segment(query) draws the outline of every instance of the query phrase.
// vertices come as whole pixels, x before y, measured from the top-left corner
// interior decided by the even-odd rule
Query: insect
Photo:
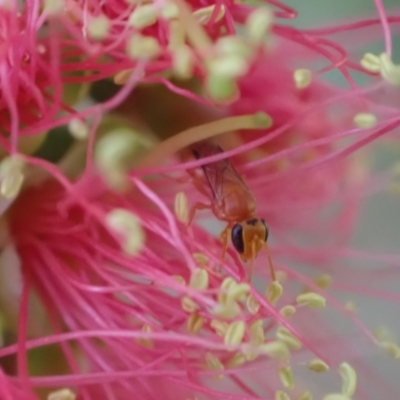
[[[254,268],[254,260],[263,247],[267,252],[272,280],[275,280],[275,274],[267,243],[269,230],[264,219],[256,217],[256,202],[254,196],[234,168],[228,159],[201,165],[204,175],[212,195],[211,203],[207,204],[199,202],[195,203],[190,210],[189,219],[190,224],[197,210],[206,209],[211,209],[216,218],[228,224],[221,234],[221,238],[223,242],[223,261],[227,250],[229,233],[232,244],[244,262],[250,261],[249,281],[252,277]],[[190,149],[197,160],[224,152],[220,147],[208,142],[199,142]],[[204,189],[196,182],[196,187],[204,194]]]

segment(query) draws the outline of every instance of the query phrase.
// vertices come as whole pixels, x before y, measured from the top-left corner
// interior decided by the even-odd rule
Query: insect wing
[[[248,192],[249,190],[228,159],[222,160],[203,165],[202,168],[208,183],[215,199],[222,199],[224,196],[224,188],[228,183],[230,187],[233,184],[237,186],[242,190]],[[197,159],[200,159],[222,153],[224,151],[219,147],[206,142],[192,147],[192,152]]]

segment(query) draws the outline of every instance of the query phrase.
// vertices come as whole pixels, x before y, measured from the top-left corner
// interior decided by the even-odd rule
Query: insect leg
[[[228,239],[230,234],[231,228],[231,224],[228,224],[222,232],[220,236],[221,241],[222,241],[223,246],[222,261],[222,265],[225,261],[226,251],[227,251],[228,245]]]
[[[271,276],[273,281],[277,280],[276,279],[274,268],[272,261],[272,259],[270,253],[269,248],[266,242],[262,242],[263,247],[266,249],[267,253],[268,261],[269,263]]]
[[[191,224],[194,218],[196,211],[206,209],[210,209],[211,207],[211,205],[200,202],[196,202],[191,208],[189,212],[188,225],[187,224],[188,228]]]

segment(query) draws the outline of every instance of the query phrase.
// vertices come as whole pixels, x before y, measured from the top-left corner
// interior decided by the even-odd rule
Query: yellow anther
[[[187,328],[188,332],[193,333],[198,333],[201,329],[203,326],[205,321],[204,317],[201,316],[196,313],[194,313],[190,315],[190,316],[187,323]]]
[[[382,77],[389,83],[393,85],[398,86],[400,85],[400,65],[395,65],[392,60],[388,55],[387,53],[382,53],[380,56],[380,61],[381,65],[380,72]]]
[[[224,370],[224,366],[217,356],[214,355],[214,354],[207,352],[205,358],[207,369],[216,371],[220,371]],[[223,377],[223,375],[216,375],[215,378],[219,378]]]
[[[256,8],[248,17],[246,21],[246,28],[248,36],[254,41],[258,43],[263,41],[266,39],[266,35],[270,29],[272,25],[273,21],[273,17],[271,11],[267,8]]]
[[[211,326],[216,332],[218,336],[224,337],[228,328],[229,324],[226,322],[215,319],[211,321]]]
[[[252,50],[250,46],[241,38],[235,35],[224,36],[219,38],[216,43],[215,47],[217,54],[222,55],[236,55],[248,60],[250,58]]]
[[[300,395],[297,399],[298,400],[313,400],[313,397],[310,391],[306,391]]]
[[[263,323],[261,319],[255,321],[249,326],[250,342],[250,343],[256,346],[263,344],[265,339],[264,334]]]
[[[380,72],[381,66],[381,62],[379,57],[371,53],[366,53],[363,57],[360,63],[364,68],[370,72],[376,73]]]
[[[65,5],[63,0],[44,0],[43,7],[44,12],[50,15],[54,15],[63,12],[64,6]]]
[[[342,393],[350,397],[354,395],[356,389],[357,383],[357,376],[355,371],[353,367],[347,363],[345,362],[340,364],[339,369],[342,379]]]
[[[219,75],[208,74],[206,82],[206,86],[208,95],[213,99],[219,101],[224,101],[233,100],[238,92],[237,84],[234,79],[227,77],[222,77]]]
[[[205,254],[201,253],[193,253],[192,255],[194,259],[198,264],[198,265],[203,267],[209,264],[209,259]]]
[[[242,353],[237,353],[228,361],[227,366],[232,367],[237,367],[243,365],[247,360],[244,354]]]
[[[312,80],[312,74],[310,70],[306,69],[296,69],[293,74],[293,78],[297,89],[303,89],[309,86]]]
[[[187,296],[184,296],[181,301],[181,305],[183,310],[189,313],[192,313],[199,308],[197,304],[194,300]]]
[[[275,400],[290,400],[290,399],[289,395],[286,392],[279,390],[275,392]]]
[[[225,334],[224,339],[224,343],[227,345],[233,346],[238,345],[242,342],[245,332],[245,323],[242,321],[237,321],[230,323]]]
[[[120,236],[122,240],[122,248],[126,254],[134,256],[137,255],[143,246],[145,241],[145,234],[140,223],[140,220],[131,212],[125,209],[112,209],[106,217],[106,222],[110,229]]]
[[[135,28],[140,29],[153,25],[157,20],[157,10],[153,4],[145,4],[139,6],[134,10],[130,16],[129,20],[129,24]]]
[[[257,314],[260,308],[260,305],[257,299],[251,294],[249,294],[246,301],[246,306],[249,312],[253,315]]]
[[[283,292],[283,289],[281,285],[278,281],[272,281],[268,286],[266,292],[266,297],[269,302],[274,305],[278,301],[281,296]]]
[[[283,367],[279,369],[278,374],[280,380],[283,386],[287,389],[293,389],[294,385],[294,382],[293,373],[290,367]]]
[[[193,11],[193,16],[196,18],[199,23],[204,25],[205,24],[210,20],[210,18],[214,11],[215,7],[215,5],[212,5],[199,9],[194,12]],[[224,16],[226,11],[224,5],[222,5],[219,10],[218,14],[215,19],[215,22],[220,21]]]
[[[186,283],[185,279],[182,276],[178,275],[174,275],[170,277],[175,280],[177,282],[183,285],[187,284]]]
[[[396,344],[392,342],[388,341],[382,341],[384,342],[380,342],[380,345],[388,354],[389,355],[395,359],[400,359],[400,347]]]
[[[157,40],[150,36],[144,36],[139,34],[135,34],[128,40],[127,52],[128,56],[134,59],[151,59],[155,58],[160,54],[161,50],[160,46]]]
[[[296,350],[301,349],[302,345],[301,341],[297,338],[286,328],[282,326],[280,326],[277,330],[276,335],[277,339],[278,339],[284,343],[290,348]]]
[[[177,216],[178,220],[186,224],[188,221],[189,208],[188,204],[188,200],[186,194],[183,192],[178,192],[175,197],[175,201],[174,205],[175,215]]]
[[[280,314],[285,318],[289,318],[296,313],[296,309],[294,306],[290,305],[285,305],[287,306],[282,307],[280,311]]]
[[[247,72],[249,65],[247,60],[241,56],[234,54],[230,54],[232,55],[227,55],[210,60],[207,64],[207,68],[210,73],[215,76],[219,76],[227,78],[236,78],[242,76]]]
[[[240,314],[241,310],[238,304],[234,301],[230,301],[230,302],[221,303],[216,305],[214,309],[214,314],[222,318],[224,318],[229,319],[234,318]]]
[[[188,45],[182,44],[176,48],[173,52],[173,63],[172,67],[175,74],[179,77],[183,79],[187,79],[192,77],[193,73],[194,63],[194,56],[192,51]],[[171,42],[171,46],[173,46],[173,42]]]
[[[329,370],[329,366],[323,361],[319,359],[312,359],[307,363],[307,367],[311,370],[315,372],[325,372]]]
[[[326,300],[322,295],[312,292],[308,292],[310,293],[304,293],[298,296],[296,300],[297,300],[298,304],[307,306],[310,308],[322,308],[326,306]]]
[[[148,338],[146,338],[142,337],[144,338],[137,338],[136,341],[139,344],[144,347],[151,348],[153,348],[154,344],[152,340]],[[148,333],[153,332],[153,330],[150,325],[144,324],[142,328],[142,332]]]
[[[48,400],[75,400],[76,398],[76,394],[69,389],[68,388],[64,388],[64,389],[57,390],[52,392],[48,394],[47,399]]]
[[[76,118],[75,118],[70,121],[68,125],[68,129],[71,134],[74,138],[78,140],[82,140],[87,139],[89,134],[89,130],[87,124],[80,119]]]
[[[196,268],[192,273],[190,279],[189,286],[194,289],[199,290],[205,290],[208,288],[209,280],[209,276],[207,270],[200,268]]]
[[[331,284],[332,282],[332,278],[330,275],[326,274],[322,274],[314,279],[315,284],[319,287],[319,288],[324,289],[328,288]]]
[[[0,166],[0,195],[8,199],[12,199],[16,197],[19,193],[21,189],[24,179],[23,168],[24,170],[24,161],[18,156],[8,156],[1,161]]]
[[[323,400],[352,400],[351,398],[343,394],[337,393],[331,393],[333,394],[329,394],[324,397]]]
[[[235,284],[230,286],[228,289],[227,295],[228,301],[232,300],[243,301],[247,298],[246,297],[250,290],[250,288],[249,284],[245,283],[238,283],[240,284]]]
[[[174,2],[166,1],[168,2],[163,2],[161,7],[160,14],[163,18],[168,20],[178,18],[179,14],[179,10],[177,6]]]
[[[90,19],[89,23],[87,25],[87,32],[89,37],[94,40],[98,40],[98,41],[102,40],[108,35],[111,25],[111,23],[109,19],[104,15],[100,15],[98,16]]]
[[[264,344],[258,347],[260,353],[263,354],[267,355],[272,358],[276,358],[285,360],[289,358],[290,353],[288,347],[283,342],[279,341],[271,341],[269,342]]]
[[[365,128],[365,129],[374,127],[377,123],[377,118],[374,114],[370,113],[359,113],[355,115],[353,120],[356,126],[361,128]]]

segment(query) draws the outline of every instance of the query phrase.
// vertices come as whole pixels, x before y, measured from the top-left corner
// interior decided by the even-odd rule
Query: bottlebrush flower
[[[141,4],[124,1],[49,1],[27,0],[21,7],[12,2],[2,17],[16,29],[7,31],[17,37],[16,21],[22,21],[24,42],[34,61],[21,65],[31,73],[27,92],[19,90],[25,71],[3,86],[5,130],[12,140],[2,142],[7,155],[0,163],[1,226],[0,291],[5,347],[0,349],[0,392],[6,400],[44,398],[51,400],[134,399],[312,399],[334,400],[396,398],[396,389],[364,355],[382,349],[394,358],[400,358],[400,349],[389,333],[372,334],[370,324],[340,292],[373,298],[389,316],[400,296],[387,290],[385,284],[398,278],[398,257],[353,250],[347,246],[365,195],[387,186],[392,176],[369,176],[366,161],[347,157],[366,144],[399,126],[399,116],[391,92],[381,105],[383,85],[396,83],[398,69],[389,58],[388,24],[397,18],[388,18],[377,2],[380,19],[338,25],[334,28],[304,31],[280,25],[279,18],[294,17],[295,11],[278,2],[270,2],[274,9],[256,9],[237,3],[162,2]],[[200,180],[188,181],[187,169],[198,168],[194,175],[201,175],[200,164],[229,157],[256,198],[258,216],[266,219],[271,229],[271,252],[277,279],[271,282],[265,253],[257,257],[255,279],[246,281],[247,269],[231,245],[224,261],[222,241],[194,223],[188,228],[189,207],[199,200],[212,201],[212,193],[199,184]],[[159,131],[143,115],[156,119],[159,108],[170,113],[176,103],[154,101],[144,115],[131,108],[129,93],[136,84],[160,81],[186,100],[194,114],[185,130],[158,143]],[[18,138],[66,125],[76,140],[56,165],[38,156],[16,154]],[[375,26],[380,21],[386,34],[386,54],[364,56],[361,66],[356,66],[347,44],[325,39],[326,35]],[[106,78],[126,86],[105,102],[74,110],[61,94],[73,90],[84,93],[89,83]],[[226,151],[202,160],[186,160],[185,148],[199,140],[218,140]],[[325,83],[321,74],[336,68],[350,84],[347,90]],[[200,88],[183,89],[166,78],[167,73],[182,78],[197,77]],[[358,88],[349,71],[357,71],[374,84]],[[358,271],[351,263],[372,261],[381,268]],[[6,40],[8,54],[14,55],[18,41]],[[2,68],[13,73],[6,57]],[[178,117],[188,110],[180,102]],[[122,117],[110,113],[117,106]],[[31,120],[24,119],[24,113],[36,116]],[[321,58],[329,63],[318,69]]]

